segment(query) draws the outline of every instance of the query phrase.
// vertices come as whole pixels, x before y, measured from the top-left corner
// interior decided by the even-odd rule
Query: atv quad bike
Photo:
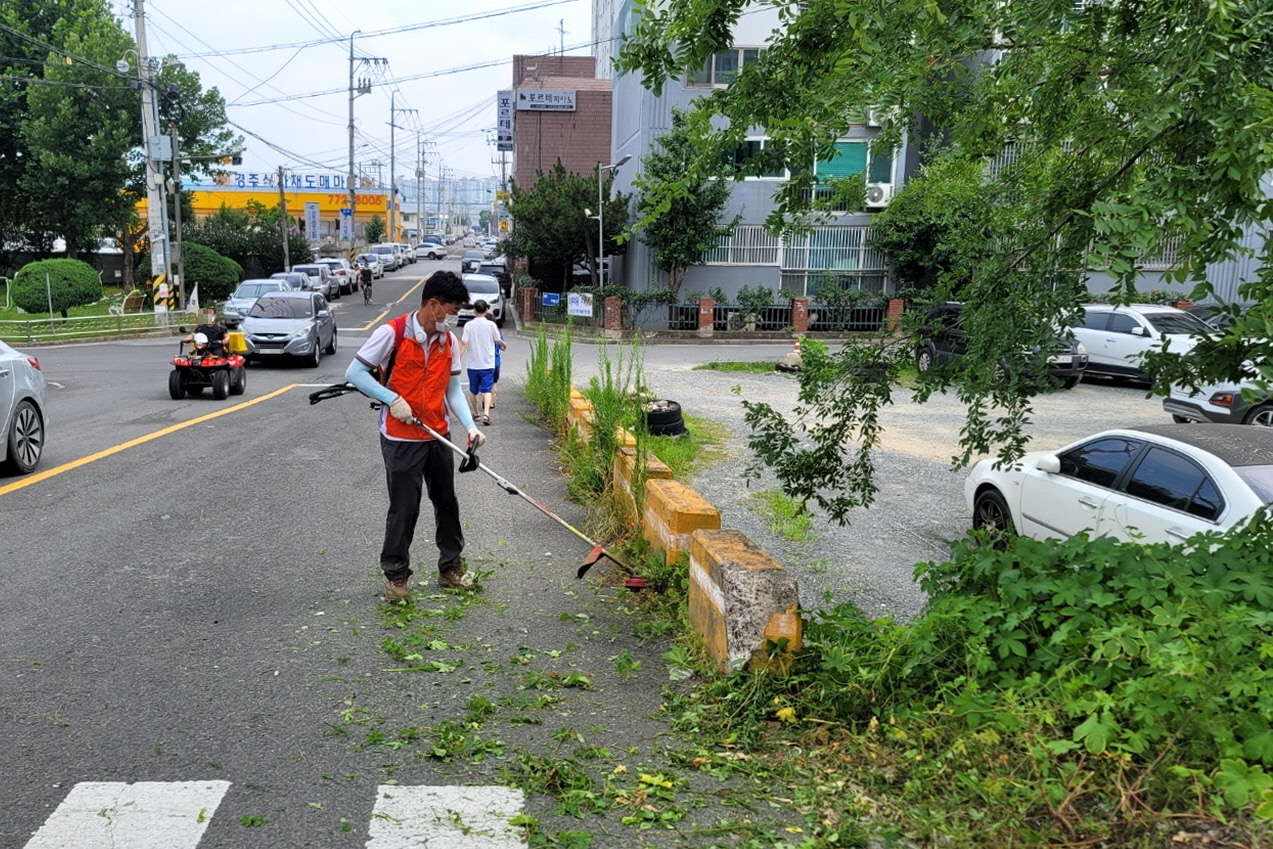
[[[205,388],[211,387],[213,397],[220,401],[231,395],[242,395],[246,388],[246,377],[245,358],[241,354],[224,351],[211,345],[204,333],[195,333],[193,340],[180,340],[178,355],[173,358],[173,368],[168,381],[170,395],[175,401],[187,396],[194,397],[200,396]]]

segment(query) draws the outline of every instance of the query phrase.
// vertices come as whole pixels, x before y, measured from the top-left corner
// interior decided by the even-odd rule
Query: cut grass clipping
[[[750,495],[750,508],[752,512],[768,521],[772,532],[794,542],[804,542],[812,536],[812,518],[809,512],[797,501],[787,496],[780,489],[767,489]]]

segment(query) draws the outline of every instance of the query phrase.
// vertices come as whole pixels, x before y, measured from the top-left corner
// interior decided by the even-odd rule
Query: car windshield
[[[322,268],[323,267],[315,265],[313,266],[295,266],[292,270],[296,273],[302,273],[312,277],[315,276],[320,276]]]
[[[313,315],[312,301],[308,298],[278,298],[262,297],[253,306],[249,314],[251,317],[266,318],[307,318]]]
[[[1183,313],[1149,313],[1144,316],[1156,331],[1163,334],[1173,335],[1196,334],[1207,334],[1213,329],[1194,315]]]
[[[363,254],[358,257],[358,260],[365,263],[372,262],[378,262],[379,260],[378,256],[371,254]]]
[[[483,299],[489,300],[491,295],[498,296],[500,289],[497,281],[491,280],[478,280],[470,279],[463,282],[469,292],[471,299],[477,296],[488,296]]]
[[[1252,465],[1250,466],[1235,466],[1234,471],[1252,490],[1265,506],[1273,503],[1273,466],[1267,465]]]
[[[393,247],[388,245],[383,246],[376,246],[372,248],[373,253],[382,255],[387,254],[392,254],[395,252]]]
[[[231,298],[240,299],[257,298],[266,293],[278,291],[279,287],[277,283],[245,283],[240,285],[235,291]]]

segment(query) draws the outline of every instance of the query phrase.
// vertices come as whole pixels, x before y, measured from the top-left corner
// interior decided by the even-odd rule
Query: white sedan
[[[1065,538],[1085,531],[1093,536],[1109,535],[1123,541],[1180,542],[1201,531],[1230,529],[1273,501],[1273,430],[1235,425],[1196,426],[1177,424],[1103,431],[1054,452],[1027,453],[1016,465],[995,468],[995,457],[977,462],[965,483],[965,497],[974,528],[1020,534],[1038,539]]]

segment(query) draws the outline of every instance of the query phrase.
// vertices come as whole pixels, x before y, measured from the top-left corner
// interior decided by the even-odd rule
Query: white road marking
[[[522,791],[499,786],[411,786],[381,785],[378,790],[366,849],[407,849],[424,846],[451,849],[516,849],[526,845],[521,828],[511,825],[509,821],[522,812],[524,797]]]
[[[226,780],[196,782],[79,782],[26,845],[26,849],[120,849],[195,849],[230,784]]]

